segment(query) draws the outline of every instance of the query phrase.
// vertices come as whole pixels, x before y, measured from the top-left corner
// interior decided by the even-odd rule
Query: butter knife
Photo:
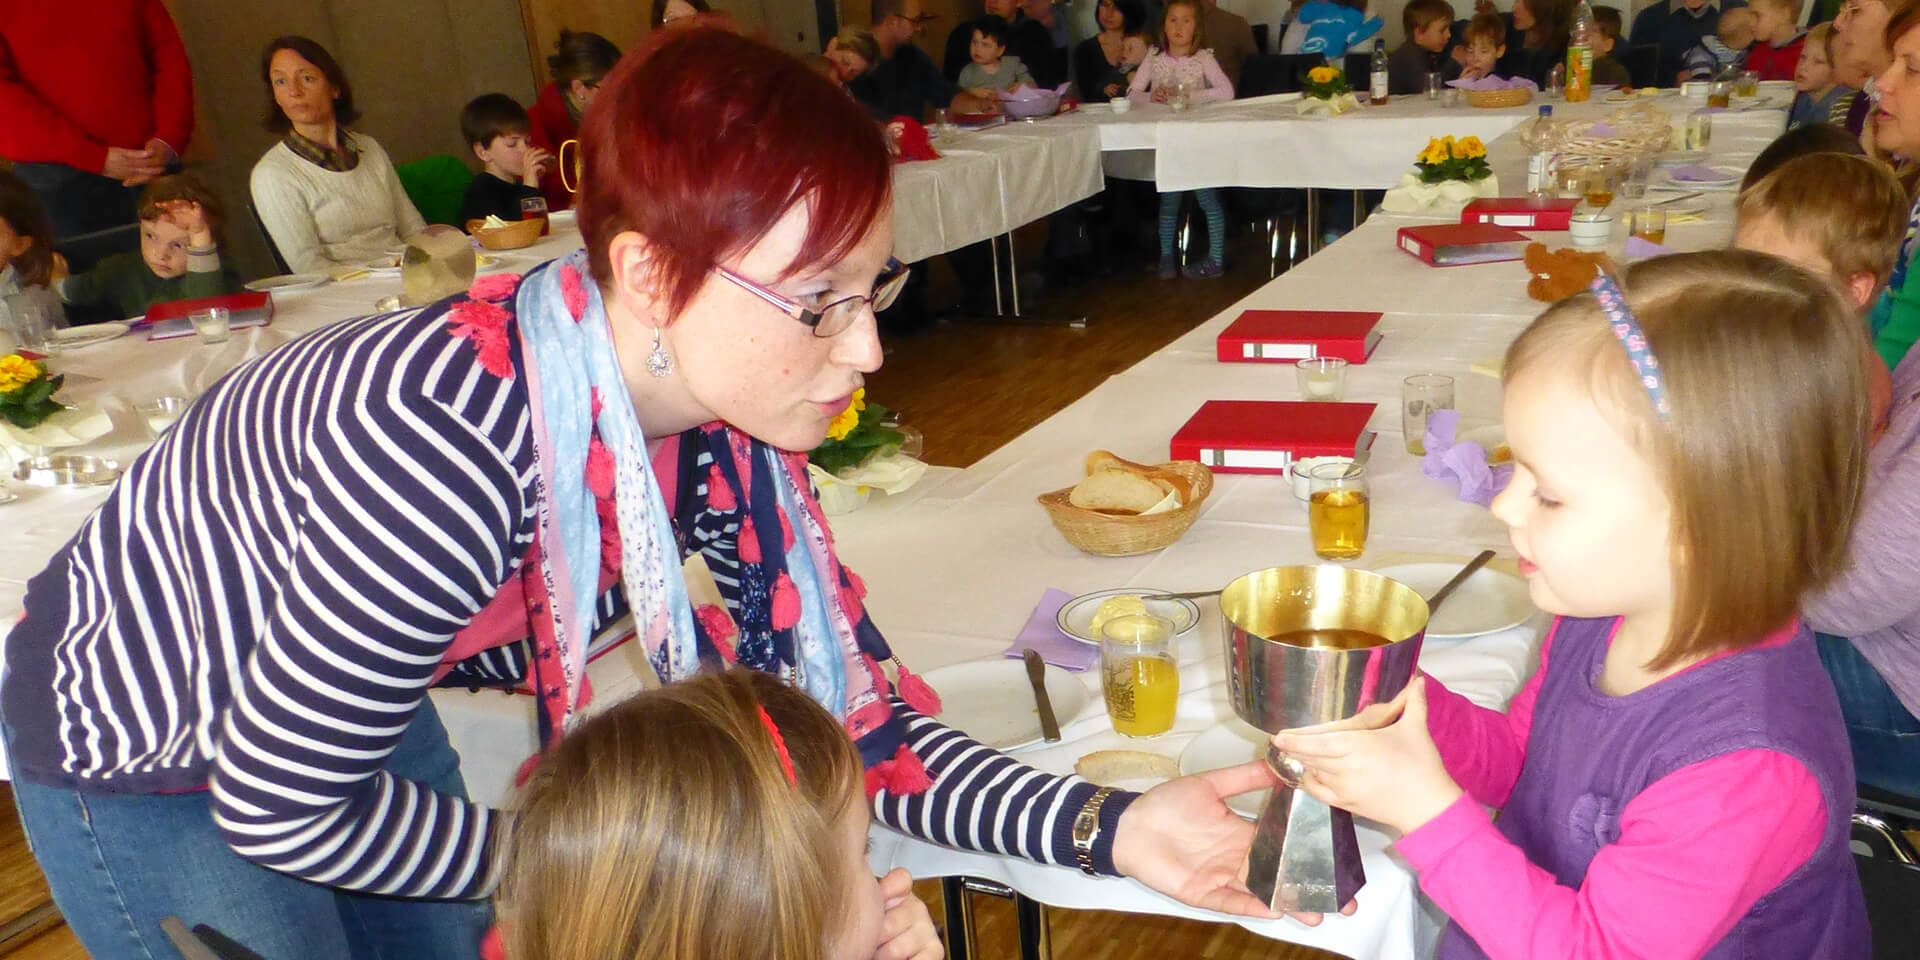
[[[1045,684],[1045,663],[1036,651],[1029,649],[1022,654],[1026,670],[1034,694],[1045,742],[1057,742],[1062,739],[1057,721]]]

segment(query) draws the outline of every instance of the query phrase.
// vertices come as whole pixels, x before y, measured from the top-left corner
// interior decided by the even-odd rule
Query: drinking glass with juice
[[[1115,617],[1102,627],[1101,650],[1102,688],[1114,731],[1128,737],[1150,737],[1164,734],[1173,727],[1179,693],[1179,670],[1173,647],[1173,624],[1165,618],[1149,615]]]
[[[1326,560],[1349,560],[1359,557],[1364,551],[1370,523],[1370,506],[1364,468],[1345,462],[1319,464],[1310,471],[1309,529],[1316,555]]]

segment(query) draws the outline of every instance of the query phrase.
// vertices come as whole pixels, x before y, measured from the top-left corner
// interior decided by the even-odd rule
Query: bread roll
[[[1074,487],[1069,496],[1069,504],[1080,508],[1116,513],[1137,514],[1153,507],[1163,499],[1166,492],[1152,480],[1130,471],[1118,470],[1103,470],[1089,476]]]

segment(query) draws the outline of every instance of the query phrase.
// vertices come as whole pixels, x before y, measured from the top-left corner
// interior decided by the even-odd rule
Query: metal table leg
[[[1052,960],[1049,925],[1045,905],[1015,892],[1013,896],[1018,921],[1020,948],[1022,960]]]
[[[1009,231],[1006,235],[1007,254],[1011,295],[1012,315],[1017,318],[1021,316],[1018,282],[1017,257],[1013,233]]]
[[[971,902],[966,879],[962,877],[944,877],[941,881],[946,922],[946,952],[949,960],[971,960],[973,953],[973,932],[974,928]]]
[[[1352,193],[1353,206],[1351,226],[1356,229],[1361,226],[1364,219],[1364,203],[1363,192],[1355,189]]]
[[[1308,237],[1306,242],[1306,246],[1309,256],[1321,250],[1321,232],[1319,223],[1318,192],[1317,188],[1306,188],[1306,216]]]
[[[997,234],[989,240],[992,265],[992,276],[995,310],[996,315],[1004,314],[1001,294],[999,244],[1000,238]]]

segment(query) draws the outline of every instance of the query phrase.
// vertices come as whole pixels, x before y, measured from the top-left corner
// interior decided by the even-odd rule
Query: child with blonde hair
[[[27,287],[44,287],[50,282],[54,268],[53,231],[48,217],[30,186],[8,171],[0,170],[0,296],[14,294]]]
[[[1506,43],[1509,31],[1506,22],[1496,13],[1480,13],[1470,19],[1463,33],[1459,56],[1461,66],[1460,79],[1471,80],[1497,75],[1497,64],[1506,54]]]
[[[1788,130],[1814,123],[1840,122],[1845,116],[1844,98],[1852,93],[1851,88],[1841,83],[1835,65],[1835,33],[1830,23],[1821,23],[1812,28],[1806,35],[1802,51],[1793,75],[1796,94],[1789,111]],[[1839,121],[1835,119],[1836,107],[1840,115]]]
[[[142,316],[153,304],[238,293],[242,285],[237,275],[223,264],[221,249],[224,225],[223,209],[214,194],[191,173],[162,176],[148,184],[140,195],[137,210],[140,226],[140,249],[106,257],[87,271],[57,282],[57,289],[64,302],[78,308],[111,313],[113,319]]]
[[[1206,44],[1199,3],[1195,0],[1170,0],[1163,11],[1159,46],[1150,51],[1130,82],[1129,97],[1139,103],[1166,103],[1171,99],[1175,87],[1183,85],[1190,99],[1196,102],[1228,100],[1234,96],[1232,84]],[[1208,188],[1192,191],[1207,221],[1209,256],[1184,270],[1188,278],[1207,279],[1220,276],[1224,271],[1225,216],[1217,191]],[[1174,246],[1180,205],[1185,194],[1161,192],[1158,226],[1161,252],[1157,274],[1163,279],[1173,279],[1179,272]]]
[[[1556,615],[1535,674],[1503,713],[1478,706],[1424,677],[1397,698],[1347,722],[1277,734],[1273,744],[1306,766],[1305,788],[1319,799],[1398,829],[1397,850],[1419,871],[1421,888],[1451,916],[1438,957],[1578,958],[1767,956],[1865,960],[1871,950],[1865,912],[1847,840],[1855,786],[1839,705],[1830,686],[1806,681],[1820,665],[1812,633],[1797,620],[1801,600],[1841,575],[1863,482],[1868,418],[1858,315],[1824,280],[1770,256],[1744,251],[1715,251],[1647,259],[1546,310],[1509,348],[1505,368],[1505,430],[1517,470],[1491,509],[1507,525],[1535,606]]]
[[[925,906],[912,896],[907,872],[897,869],[876,883],[867,866],[868,817],[861,757],[840,723],[804,693],[767,674],[738,667],[645,692],[587,721],[543,756],[523,790],[513,829],[501,837],[502,880],[496,897],[499,931],[506,960],[597,960],[644,957],[650,960],[868,960],[879,955],[905,960],[937,960],[943,953]]]
[[[1753,31],[1755,39],[1745,64],[1746,69],[1756,72],[1763,81],[1792,80],[1810,34],[1798,25],[1804,0],[1750,0],[1749,7],[1754,13]]]

